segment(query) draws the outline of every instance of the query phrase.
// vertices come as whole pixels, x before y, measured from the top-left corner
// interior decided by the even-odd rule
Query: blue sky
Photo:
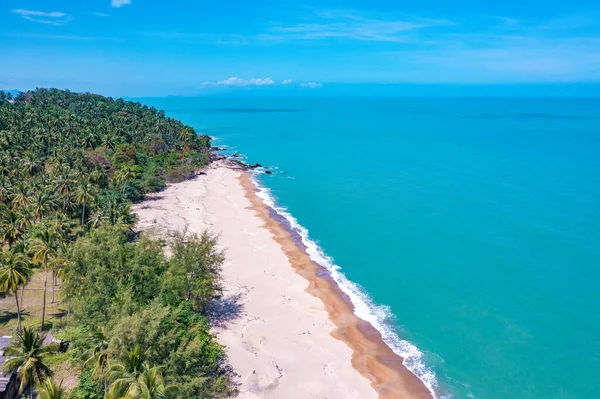
[[[335,86],[360,83],[428,85],[552,85],[600,83],[600,2],[590,0],[553,1],[529,0],[482,1],[478,0],[430,0],[412,1],[370,0],[302,2],[273,1],[91,0],[4,0],[0,5],[0,88],[25,88],[55,86],[80,91],[87,90],[113,95],[138,95],[197,94],[236,90],[319,91]]]

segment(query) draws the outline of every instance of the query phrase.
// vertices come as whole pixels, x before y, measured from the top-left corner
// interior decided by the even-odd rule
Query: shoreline
[[[133,210],[137,215],[136,230],[167,238],[170,231],[176,230],[199,234],[207,230],[219,236],[219,246],[225,251],[226,259],[222,269],[223,297],[214,303],[210,316],[219,343],[224,346],[241,399],[293,397],[319,397],[331,399],[367,398],[432,399],[433,395],[422,381],[402,364],[402,359],[383,341],[381,333],[369,323],[356,315],[351,301],[327,269],[312,261],[307,243],[284,214],[279,214],[271,199],[262,195],[264,189],[242,165],[218,160],[190,180],[168,185],[163,191],[149,195],[145,201],[134,205]]]
[[[349,298],[336,283],[327,269],[313,261],[306,252],[306,248],[297,232],[285,226],[287,220],[270,207],[257,195],[258,189],[252,179],[250,171],[242,171],[238,179],[245,191],[246,198],[251,202],[251,209],[258,214],[265,223],[264,227],[269,230],[288,258],[294,270],[310,283],[305,292],[321,300],[335,328],[331,332],[332,336],[348,345],[352,351],[352,366],[363,376],[368,379],[380,398],[424,399],[433,397],[430,391],[420,379],[403,364],[403,358],[395,353],[383,340],[381,333],[368,322],[358,317],[354,312],[354,306]]]

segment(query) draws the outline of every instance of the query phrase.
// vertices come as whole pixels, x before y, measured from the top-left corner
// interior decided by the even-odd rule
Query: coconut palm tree
[[[29,151],[24,154],[22,158],[22,166],[25,171],[32,177],[40,168],[40,161],[38,156],[33,152]]]
[[[94,331],[91,335],[92,347],[86,352],[87,358],[85,365],[92,368],[92,378],[98,380],[102,379],[104,384],[104,394],[106,398],[108,387],[108,380],[105,375],[108,368],[108,362],[109,358],[108,349],[108,338],[103,330],[101,329]]]
[[[75,197],[76,201],[82,205],[82,216],[81,223],[82,229],[84,228],[85,220],[86,205],[91,202],[94,197],[93,192],[93,186],[89,181],[81,180],[75,190]]]
[[[25,207],[29,204],[30,200],[29,198],[30,194],[30,190],[28,186],[22,181],[21,181],[14,186],[13,186],[11,191],[12,203],[13,209],[16,209],[20,207]]]
[[[29,227],[33,225],[34,221],[34,217],[31,211],[27,208],[19,208],[17,211],[17,215],[18,219],[17,220],[19,228],[21,232],[22,237],[23,245],[26,245],[27,239],[27,231]]]
[[[72,195],[73,187],[75,183],[69,169],[65,173],[58,177],[55,183],[55,188],[60,195],[63,199],[63,205],[62,210],[64,214],[66,211],[67,203]]]
[[[138,379],[137,388],[138,386],[138,396],[135,398],[146,399],[166,399],[169,393],[176,390],[176,387],[172,385],[166,387],[164,380],[161,367],[150,367],[146,365],[143,372]]]
[[[140,170],[138,166],[124,165],[115,173],[114,177],[115,181],[123,184],[122,195],[125,195],[126,188],[128,182],[138,177],[140,173]]]
[[[2,175],[2,167],[0,164],[0,203],[8,204],[8,201],[10,197],[10,180],[6,177]],[[4,154],[0,154],[0,158],[1,158],[5,155]],[[3,161],[1,160],[0,160],[1,163]]]
[[[67,399],[72,395],[68,395],[65,389],[62,385],[62,382],[57,385],[51,378],[46,378],[40,385],[37,390],[37,399]]]
[[[55,293],[56,281],[57,277],[63,278],[65,275],[70,265],[70,247],[68,243],[64,241],[58,241],[57,248],[53,258],[50,260],[50,264],[52,271],[52,278],[53,282],[52,293],[52,298],[51,303],[55,303]]]
[[[96,228],[102,225],[105,221],[109,220],[109,219],[104,213],[102,209],[98,207],[96,207],[96,208],[88,220],[88,224],[94,228]]]
[[[2,252],[0,256],[0,289],[14,294],[17,310],[17,330],[21,331],[21,303],[19,302],[18,291],[20,287],[24,287],[30,279],[32,272],[28,257],[21,253],[13,251]]]
[[[48,267],[50,260],[56,255],[56,237],[52,230],[48,229],[43,229],[31,243],[30,249],[33,253],[33,263],[43,265],[45,274],[44,281],[43,301],[42,322],[41,330],[43,330],[45,326],[46,294],[47,292]]]
[[[133,399],[135,394],[139,391],[138,382],[148,364],[148,358],[145,351],[142,351],[138,345],[124,352],[119,361],[114,362],[109,365],[108,373],[111,383],[107,393],[107,399],[118,399],[122,398]]]
[[[54,200],[49,189],[43,188],[36,191],[33,197],[32,204],[32,208],[35,216],[38,221],[43,221],[43,216],[51,211],[54,205]]]
[[[18,214],[12,210],[9,209],[2,212],[2,217],[0,221],[0,240],[7,243],[10,249],[14,243],[14,242],[18,240],[22,234],[20,226]]]
[[[39,385],[45,380],[53,374],[51,370],[45,362],[48,354],[56,352],[58,348],[54,343],[46,346],[42,346],[43,341],[43,337],[31,327],[25,326],[22,330],[17,333],[17,339],[5,350],[5,354],[8,358],[3,366],[4,371],[11,373],[16,371],[20,381],[20,385],[18,391],[21,395],[28,387],[30,399],[34,398],[34,388]]]

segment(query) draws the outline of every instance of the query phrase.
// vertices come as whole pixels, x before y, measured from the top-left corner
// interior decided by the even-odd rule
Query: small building
[[[12,399],[16,398],[17,391],[16,376],[16,371],[8,374],[3,371],[1,367],[3,366],[7,358],[4,356],[4,352],[10,343],[12,336],[0,336],[0,399]]]

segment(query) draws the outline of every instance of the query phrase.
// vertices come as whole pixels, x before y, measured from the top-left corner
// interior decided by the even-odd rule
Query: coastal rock
[[[221,154],[215,153],[216,152],[211,152],[209,157],[211,162],[214,162],[226,159],[227,157]]]
[[[248,165],[242,162],[235,159],[226,159],[225,165],[229,168],[231,169],[248,170]]]

